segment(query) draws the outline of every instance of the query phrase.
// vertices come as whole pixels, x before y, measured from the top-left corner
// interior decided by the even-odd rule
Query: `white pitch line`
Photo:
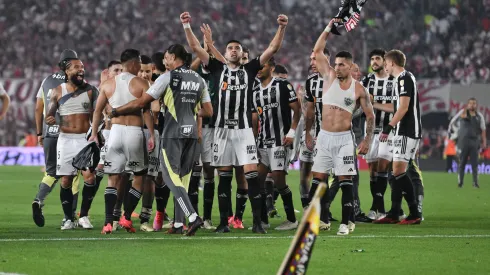
[[[0,275],[24,275],[22,274],[14,273],[10,273],[0,272]]]
[[[101,237],[85,238],[30,238],[8,239],[0,239],[0,242],[33,242],[80,241],[111,241],[140,240],[140,241],[149,240],[216,240],[259,239],[292,239],[294,236],[252,236],[208,237],[204,236],[202,237],[196,236],[194,237],[183,237],[179,238],[165,237],[144,237],[140,238],[134,237],[109,237],[105,238]],[[490,235],[394,235],[356,235],[344,236],[329,235],[325,236],[318,236],[319,239],[326,238],[339,238],[362,239],[390,238],[394,239],[427,238],[490,238]]]

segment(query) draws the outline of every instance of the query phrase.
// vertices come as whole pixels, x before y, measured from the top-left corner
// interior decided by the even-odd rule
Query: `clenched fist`
[[[286,15],[282,14],[281,13],[278,17],[277,21],[279,25],[283,26],[287,26],[288,22],[288,17]]]
[[[190,23],[191,19],[190,13],[189,12],[185,12],[180,15],[180,19],[182,24]]]

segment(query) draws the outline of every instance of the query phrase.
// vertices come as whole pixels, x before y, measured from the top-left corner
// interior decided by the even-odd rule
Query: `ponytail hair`
[[[167,50],[168,53],[170,54],[174,54],[176,57],[177,58],[183,61],[184,65],[189,66],[192,62],[192,54],[187,52],[187,51],[183,45],[179,44],[173,44],[175,45],[171,45]]]

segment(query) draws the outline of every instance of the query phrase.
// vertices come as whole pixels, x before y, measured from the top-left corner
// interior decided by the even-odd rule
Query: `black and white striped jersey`
[[[314,125],[315,133],[315,137],[318,136],[321,129],[322,111],[323,107],[322,102],[322,97],[324,81],[322,76],[318,73],[314,73],[309,75],[305,86],[305,97],[304,97],[306,101],[313,102],[315,107],[315,121]]]
[[[395,134],[399,136],[406,136],[413,139],[420,139],[421,137],[422,124],[421,123],[421,112],[419,101],[418,91],[415,77],[412,73],[407,71],[403,71],[395,80],[395,94],[394,105],[395,113],[399,109],[401,97],[410,97],[410,101],[407,113],[404,116],[397,125],[396,129]]]
[[[389,103],[393,103],[394,98],[394,83],[395,79],[392,75],[385,78],[380,78],[376,77],[375,73],[371,73],[361,79],[361,83],[364,87],[374,98],[374,102],[385,104]],[[374,133],[377,134],[383,130],[384,126],[388,125],[392,118],[394,114],[379,110],[375,110],[375,128]]]
[[[292,121],[292,110],[288,104],[298,101],[296,93],[291,83],[285,79],[279,78],[273,78],[269,84],[264,88],[259,81],[253,88],[253,99],[252,112],[258,113],[258,115],[260,126],[258,137],[258,148],[272,148],[278,146],[282,146],[282,141],[290,129]]]
[[[252,128],[251,115],[250,111],[252,98],[251,98],[253,82],[258,72],[261,68],[259,56],[246,64],[233,69],[230,68],[225,64],[214,58],[210,58],[207,68],[211,73],[219,79],[219,84],[216,97],[217,103],[216,109],[213,110],[216,115],[214,123],[214,127],[233,129],[239,129]]]

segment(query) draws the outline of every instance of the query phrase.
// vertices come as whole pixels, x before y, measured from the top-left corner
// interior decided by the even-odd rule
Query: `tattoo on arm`
[[[54,117],[58,108],[58,100],[56,94],[57,94],[55,89],[54,91],[53,89],[52,94],[50,100],[50,104],[48,109],[47,116],[52,116]]]
[[[371,104],[369,95],[363,88],[362,91],[363,93],[361,101],[361,106],[364,111],[366,115],[366,137],[365,137],[369,142],[370,140],[371,142],[374,131],[375,125],[375,118],[372,104]]]

